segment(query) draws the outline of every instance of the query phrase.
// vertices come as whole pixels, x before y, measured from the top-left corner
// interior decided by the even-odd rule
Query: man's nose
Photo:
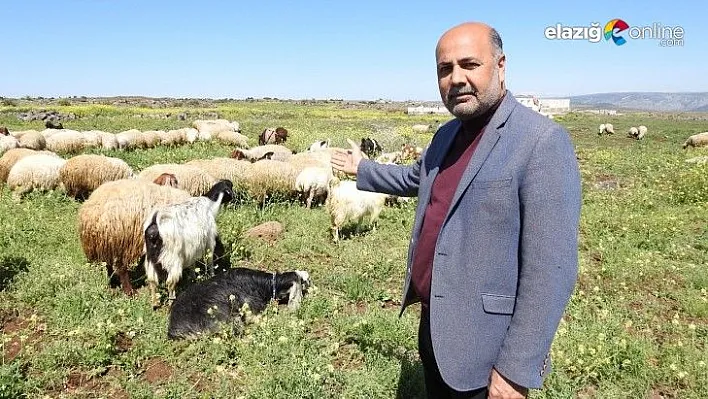
[[[465,74],[463,69],[459,66],[455,65],[452,69],[451,76],[451,83],[454,85],[465,85],[467,82]]]

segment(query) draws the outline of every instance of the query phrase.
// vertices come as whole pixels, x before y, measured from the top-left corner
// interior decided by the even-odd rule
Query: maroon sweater
[[[452,199],[463,174],[481,138],[486,124],[493,113],[493,109],[472,133],[467,133],[461,127],[453,143],[441,164],[431,190],[430,199],[425,211],[422,225],[412,262],[411,283],[425,310],[429,305],[431,279],[433,261],[438,235],[451,204]]]

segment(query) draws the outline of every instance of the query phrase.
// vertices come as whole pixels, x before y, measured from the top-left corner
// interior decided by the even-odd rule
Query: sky
[[[265,0],[256,1],[62,0],[46,1],[6,0],[0,8],[4,37],[0,44],[0,97],[128,96],[218,98],[276,97],[283,99],[412,100],[439,101],[434,48],[442,32],[465,21],[482,21],[496,28],[501,35],[507,60],[507,87],[512,93],[554,97],[618,91],[693,92],[708,91],[708,28],[705,23],[706,5],[694,0],[678,2],[662,1],[587,2],[555,1],[497,2],[461,1],[287,1]],[[543,35],[547,27],[588,27],[593,23],[605,24],[616,17],[632,27],[649,25],[680,26],[684,32],[684,46],[660,47],[657,40],[627,38],[628,30],[621,34],[629,41],[620,46],[604,39],[594,43],[587,40],[549,40]]]

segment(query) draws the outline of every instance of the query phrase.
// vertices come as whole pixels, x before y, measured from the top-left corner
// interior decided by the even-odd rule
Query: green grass
[[[1,332],[0,398],[68,397],[147,398],[364,398],[422,397],[422,372],[417,355],[418,305],[397,318],[415,203],[383,210],[377,229],[354,234],[337,245],[331,244],[326,211],[277,202],[261,208],[248,202],[223,209],[217,220],[233,264],[279,271],[302,269],[310,271],[314,285],[297,312],[272,307],[246,328],[243,338],[223,333],[192,342],[166,341],[167,312],[152,310],[145,287],[133,299],[108,288],[104,269],[86,262],[79,242],[76,223],[79,204],[58,193],[33,193],[18,203],[5,188],[0,195],[0,308]],[[554,369],[542,390],[531,393],[533,398],[654,398],[708,398],[708,210],[708,165],[684,164],[685,158],[708,153],[698,149],[681,150],[681,143],[691,134],[707,130],[706,123],[690,116],[640,114],[606,117],[570,114],[558,121],[570,130],[579,156],[583,181],[579,280],[552,349]],[[265,126],[285,126],[291,131],[287,146],[300,151],[317,139],[331,138],[333,145],[344,146],[347,138],[376,137],[388,151],[407,141],[424,146],[432,136],[414,134],[409,127],[416,123],[433,123],[435,116],[414,116],[374,109],[345,109],[336,104],[302,105],[271,102],[222,103],[208,108],[115,107],[108,105],[67,105],[48,108],[79,116],[64,127],[79,130],[99,129],[114,132],[135,128],[143,130],[179,128],[190,124],[175,117],[185,111],[192,119],[208,111],[238,122],[253,142]],[[122,158],[138,171],[153,164],[227,155],[231,149],[218,143],[197,143],[185,147],[103,153]],[[271,219],[283,223],[286,234],[273,246],[242,237],[247,228]],[[14,115],[32,106],[5,103],[0,109],[0,124],[11,129],[43,129],[41,122],[22,123]],[[644,142],[624,138],[627,128],[641,124],[650,129]],[[598,138],[597,125],[611,121],[617,134]]]

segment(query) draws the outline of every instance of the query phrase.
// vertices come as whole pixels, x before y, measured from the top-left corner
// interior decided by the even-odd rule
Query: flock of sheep
[[[216,265],[224,255],[215,220],[220,205],[231,202],[241,194],[262,203],[271,197],[299,200],[308,208],[323,203],[330,216],[333,241],[338,242],[340,229],[349,223],[375,222],[386,204],[398,199],[385,194],[358,191],[355,181],[338,178],[329,164],[333,152],[347,149],[329,147],[329,140],[315,142],[305,151],[298,153],[281,144],[287,140],[287,129],[265,129],[259,138],[260,145],[249,148],[247,137],[241,134],[238,123],[225,120],[194,121],[193,127],[166,132],[154,131],[130,131],[117,134],[50,129],[42,132],[18,132],[0,131],[3,142],[15,144],[3,148],[0,160],[0,184],[5,183],[19,202],[30,191],[59,190],[82,202],[78,214],[79,239],[88,261],[105,265],[109,276],[118,278],[125,293],[133,293],[128,271],[143,264],[154,303],[159,269],[166,270],[169,299],[175,300],[174,288],[184,270],[209,253]],[[75,153],[81,149],[100,146],[107,149],[151,148],[157,145],[174,145],[214,139],[237,145],[230,156],[191,160],[182,164],[172,163],[152,165],[136,172],[122,159],[103,155],[81,154],[65,159],[57,153]],[[398,163],[420,157],[422,148],[406,145],[399,151],[384,153],[377,143],[373,150],[367,147],[365,151],[382,163]]]
[[[701,147],[708,146],[708,132],[703,132],[688,137],[682,146],[685,149],[689,147]],[[637,140],[642,140],[646,135],[648,131],[647,126],[641,125],[637,127],[633,126],[628,129],[627,133],[627,137],[636,139]],[[612,135],[615,133],[613,124],[609,123],[604,123],[599,125],[598,134],[599,136],[606,135]]]

